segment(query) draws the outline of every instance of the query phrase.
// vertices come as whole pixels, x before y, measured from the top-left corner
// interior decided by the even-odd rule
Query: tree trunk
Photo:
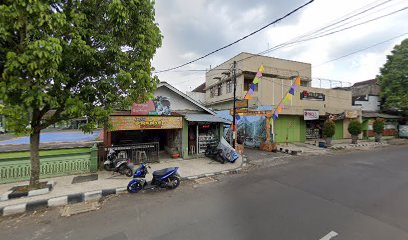
[[[358,139],[358,135],[352,135],[352,144],[357,144]]]
[[[31,168],[30,187],[33,188],[39,188],[40,184],[39,178],[40,176],[40,165],[39,152],[40,134],[40,130],[33,129],[33,131],[30,135],[30,146],[31,164]]]

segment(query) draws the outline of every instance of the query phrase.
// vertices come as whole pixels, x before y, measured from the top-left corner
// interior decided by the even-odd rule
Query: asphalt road
[[[284,164],[250,170],[245,173],[223,177],[216,183],[194,185],[186,182],[177,190],[131,195],[124,195],[107,200],[99,210],[69,217],[61,217],[57,209],[28,216],[3,219],[0,223],[0,239],[93,239],[102,240],[151,239],[235,239],[324,240],[333,239],[404,240],[408,239],[408,146],[382,148],[368,152],[353,152],[324,156],[286,158]]]

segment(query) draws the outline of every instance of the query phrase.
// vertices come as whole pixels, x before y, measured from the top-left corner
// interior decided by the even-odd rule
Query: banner
[[[317,110],[304,110],[304,120],[315,120],[319,119],[319,111]]]

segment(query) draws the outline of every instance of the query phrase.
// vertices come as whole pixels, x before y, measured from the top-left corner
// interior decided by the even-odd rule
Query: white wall
[[[368,99],[367,97],[365,98],[369,101],[355,101],[354,105],[361,105],[362,110],[365,111],[370,111],[375,112],[380,111],[380,98],[377,96],[368,96]]]
[[[188,100],[181,96],[164,86],[160,86],[162,87],[157,88],[153,95],[156,97],[159,96],[165,96],[169,98],[170,102],[170,107],[172,111],[201,111],[199,112],[205,111],[196,105],[192,103]]]

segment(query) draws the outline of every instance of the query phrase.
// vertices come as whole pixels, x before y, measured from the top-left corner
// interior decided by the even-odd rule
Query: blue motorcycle
[[[158,170],[153,172],[153,177],[152,182],[148,183],[145,178],[148,172],[147,168],[152,168],[144,163],[142,163],[138,169],[136,169],[133,175],[133,179],[128,183],[127,190],[130,193],[136,193],[143,189],[152,189],[161,188],[174,189],[178,187],[180,183],[181,179],[180,175],[177,173],[178,167],[174,167]]]

